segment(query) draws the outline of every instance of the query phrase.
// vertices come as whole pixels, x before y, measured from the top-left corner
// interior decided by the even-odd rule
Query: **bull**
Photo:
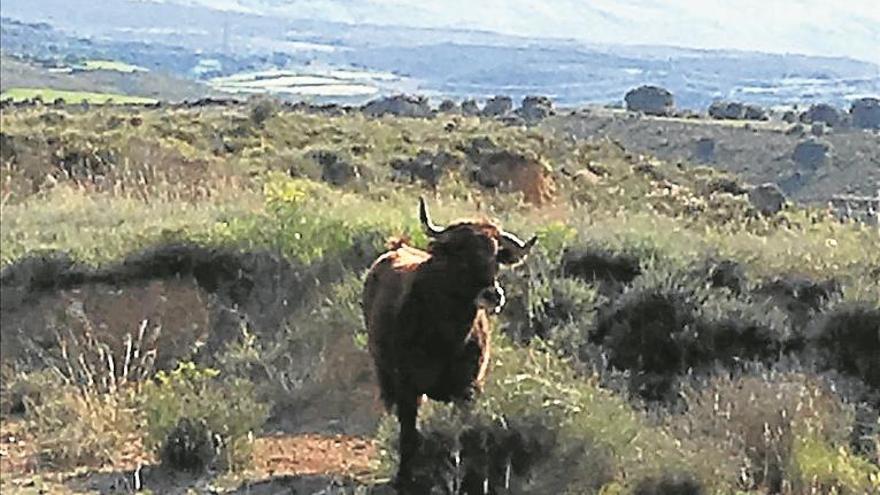
[[[368,335],[368,347],[375,366],[382,401],[389,412],[395,412],[400,426],[398,485],[404,485],[411,480],[413,460],[421,440],[416,425],[419,406],[423,396],[442,402],[469,403],[481,389],[486,375],[490,348],[489,315],[499,313],[505,302],[504,292],[497,280],[499,265],[512,265],[522,261],[536,242],[537,236],[526,242],[488,222],[459,222],[442,229],[431,222],[424,199],[419,200],[419,216],[422,228],[430,240],[426,252],[398,241],[376,260],[367,274],[363,291],[363,309]]]

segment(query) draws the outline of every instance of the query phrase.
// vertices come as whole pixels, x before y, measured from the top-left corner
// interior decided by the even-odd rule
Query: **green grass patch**
[[[122,72],[123,73],[145,72],[149,71],[147,69],[139,66],[119,61],[109,60],[86,60],[82,65],[82,69],[87,70],[98,70]]]

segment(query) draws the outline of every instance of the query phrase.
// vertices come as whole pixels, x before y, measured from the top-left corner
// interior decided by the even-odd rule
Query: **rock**
[[[0,132],[0,162],[5,163],[12,162],[16,157],[15,141],[12,136],[4,132]]]
[[[359,176],[358,170],[349,162],[341,158],[333,152],[321,150],[312,152],[311,158],[321,166],[321,180],[328,183],[338,186],[342,186]]]
[[[381,98],[368,102],[362,109],[363,113],[368,116],[375,117],[386,115],[392,115],[402,117],[407,117],[426,118],[431,116],[432,112],[427,99],[423,96],[401,95],[394,95],[389,97]]]
[[[735,180],[728,177],[719,177],[711,179],[705,188],[706,194],[723,193],[730,194],[736,196],[748,193],[748,190]]]
[[[536,122],[555,114],[552,101],[547,96],[526,96],[522,102],[521,108],[517,110],[517,114],[528,122]]]
[[[529,122],[525,119],[519,115],[514,113],[515,114],[510,114],[499,117],[499,121],[504,124],[510,126],[520,126],[525,125]]]
[[[391,166],[393,173],[393,178],[396,180],[404,179],[410,182],[420,180],[432,187],[436,187],[446,171],[460,166],[460,162],[452,155],[444,151],[439,152],[435,154],[422,149],[415,157],[408,159],[399,159],[392,161]]]
[[[793,123],[797,122],[798,118],[797,114],[794,110],[791,110],[784,112],[782,116],[782,120],[787,123]]]
[[[805,129],[803,125],[799,123],[795,124],[789,128],[785,131],[785,134],[789,136],[798,135],[803,135],[805,131]]]
[[[472,99],[464,100],[461,104],[461,111],[463,115],[468,116],[476,116],[480,114],[480,109],[476,101]]]
[[[783,192],[776,184],[770,183],[766,183],[752,188],[749,192],[749,200],[753,207],[763,215],[772,215],[777,213],[782,210],[786,202],[786,198]]]
[[[824,123],[820,122],[816,122],[811,125],[810,132],[813,136],[820,137],[827,133],[827,129]]]
[[[800,119],[802,123],[809,124],[820,122],[824,123],[830,127],[840,127],[845,121],[843,114],[840,110],[828,104],[820,103],[811,106],[808,110],[801,114]]]
[[[697,140],[695,144],[694,158],[699,162],[706,163],[714,161],[715,155],[715,139],[705,137]]]
[[[674,107],[674,99],[672,93],[665,89],[657,86],[644,85],[628,92],[625,96],[626,108],[629,110],[642,112],[649,115],[664,116],[669,115],[672,111]]]
[[[862,129],[880,129],[880,99],[876,98],[866,97],[857,100],[853,102],[850,111],[853,126]]]
[[[543,161],[533,155],[504,150],[487,150],[469,154],[475,165],[470,177],[481,186],[506,192],[522,192],[527,203],[540,204],[552,199],[555,194],[555,185],[550,171]],[[476,148],[472,142],[472,149]]]
[[[744,106],[744,118],[747,120],[754,120],[765,121],[770,119],[766,111],[762,107],[755,105],[749,104]]]
[[[792,154],[792,158],[798,167],[799,170],[811,173],[821,167],[828,159],[831,148],[830,144],[813,139],[809,139],[801,142],[796,146]]]
[[[726,119],[731,120],[740,120],[744,118],[746,109],[745,106],[737,102],[725,102],[721,101],[712,103],[708,110],[709,117],[722,120]]]
[[[452,100],[447,99],[442,101],[438,108],[439,111],[443,113],[458,113],[459,109],[458,105]]]
[[[482,115],[486,117],[495,117],[507,115],[512,110],[513,106],[512,99],[508,96],[499,95],[487,100],[482,111]]]
[[[782,191],[787,195],[793,195],[797,193],[807,185],[809,181],[808,174],[805,174],[799,171],[796,171],[789,176],[779,180],[778,184]]]

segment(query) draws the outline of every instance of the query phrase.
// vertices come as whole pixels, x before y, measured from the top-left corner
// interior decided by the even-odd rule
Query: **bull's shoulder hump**
[[[390,270],[407,272],[417,270],[419,266],[430,258],[430,253],[405,245],[393,250],[389,251],[383,254],[377,259],[373,265],[373,270],[392,269]]]

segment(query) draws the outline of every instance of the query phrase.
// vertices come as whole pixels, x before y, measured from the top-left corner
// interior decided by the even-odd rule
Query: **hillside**
[[[655,16],[629,16],[627,9],[611,22],[591,18],[590,29],[578,29],[578,33],[598,35],[600,30],[633,34],[627,40],[600,44],[569,38],[540,37],[524,33],[502,34],[455,25],[429,28],[393,23],[402,13],[387,16],[377,25],[364,21],[386,7],[370,2],[359,7],[347,2],[300,8],[253,2],[240,9],[213,8],[202,2],[147,2],[128,0],[99,5],[93,2],[49,0],[6,0],[4,7],[4,51],[39,58],[59,55],[108,58],[168,72],[180,77],[202,79],[268,70],[285,70],[308,76],[317,69],[391,73],[398,79],[392,84],[371,83],[380,96],[397,92],[416,92],[438,98],[484,98],[505,93],[518,100],[529,94],[545,94],[565,106],[618,103],[626,89],[647,83],[665,86],[676,95],[679,107],[702,111],[715,99],[737,99],[770,106],[824,102],[845,108],[855,97],[880,93],[880,67],[877,63],[849,58],[730,50],[704,50],[666,46],[632,45],[637,27]],[[356,15],[342,22],[314,13],[324,7],[339,11],[366,11],[363,17]],[[265,89],[289,97],[281,85]],[[525,28],[536,22],[535,16],[525,16]],[[590,9],[579,7],[573,14],[575,18]],[[720,39],[738,39],[719,32]],[[49,52],[48,46],[58,46],[57,54]],[[701,29],[720,29],[713,25],[702,25]],[[844,9],[834,9],[833,15],[841,16]],[[212,70],[203,72],[205,62]]]
[[[179,101],[187,99],[195,99],[213,94],[221,94],[210,89],[206,85],[161,73],[151,72],[138,72],[132,73],[113,70],[63,71],[55,71],[31,62],[20,60],[7,56],[0,56],[0,91],[6,91],[15,88],[45,88],[54,90],[117,93],[126,95]]]
[[[824,135],[818,137],[810,135],[808,127],[787,124],[783,122],[721,121],[704,118],[694,119],[680,119],[634,115],[623,112],[592,108],[580,112],[576,115],[565,115],[541,124],[558,132],[586,139],[611,138],[633,152],[655,155],[665,160],[705,165],[734,174],[753,184],[779,183],[786,194],[795,201],[823,205],[834,195],[847,194],[874,196],[880,187],[880,134],[854,129],[824,130]],[[829,145],[828,159],[814,169],[795,161],[795,149],[802,142],[817,141]]]
[[[509,301],[492,325],[493,350],[487,384],[468,413],[430,401],[422,409],[417,483],[423,493],[482,493],[485,485],[496,493],[723,494],[878,493],[880,479],[880,252],[865,247],[880,244],[877,227],[838,220],[823,210],[792,204],[775,213],[763,213],[750,201],[748,184],[735,175],[631,151],[592,130],[573,140],[567,117],[530,127],[479,117],[439,114],[431,118],[373,117],[335,107],[295,106],[260,97],[245,103],[146,106],[18,105],[2,111],[0,261],[2,368],[0,375],[0,488],[5,493],[273,493],[394,494],[388,482],[397,465],[396,423],[380,407],[360,306],[364,273],[392,236],[422,247],[428,242],[418,222],[418,196],[426,197],[436,223],[447,225],[459,218],[487,217],[524,237],[537,234],[540,242],[525,263],[500,275]]]

